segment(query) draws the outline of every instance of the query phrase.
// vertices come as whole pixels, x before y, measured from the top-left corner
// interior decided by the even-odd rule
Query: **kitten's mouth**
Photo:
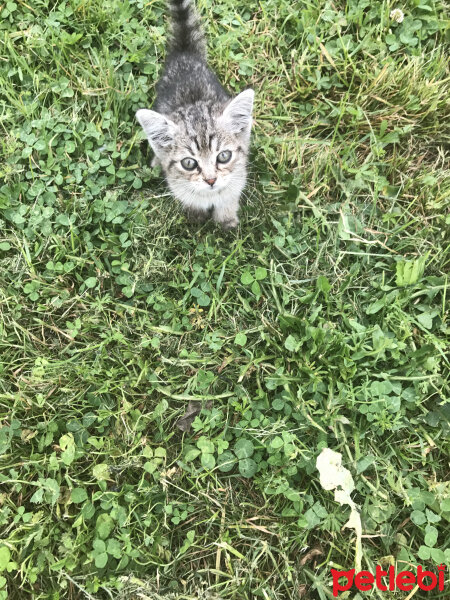
[[[210,195],[216,193],[222,189],[222,186],[215,184],[213,186],[209,185],[202,186],[201,188],[201,192],[202,192],[206,195]]]
[[[204,181],[200,182],[198,181],[192,184],[196,194],[206,199],[210,199],[211,197],[221,193],[223,189],[227,187],[226,182],[222,181],[216,181],[212,186]]]

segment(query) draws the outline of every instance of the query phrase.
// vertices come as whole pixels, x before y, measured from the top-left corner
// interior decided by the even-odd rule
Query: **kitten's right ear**
[[[153,150],[157,154],[171,146],[173,142],[176,130],[176,125],[169,119],[163,115],[155,111],[145,109],[141,109],[136,112],[136,117],[143,129]]]

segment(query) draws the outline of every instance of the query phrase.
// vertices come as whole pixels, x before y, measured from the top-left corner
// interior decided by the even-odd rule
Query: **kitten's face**
[[[181,109],[172,115],[170,120],[157,112],[144,110],[138,111],[137,116],[162,167],[171,191],[187,207],[204,201],[206,205],[219,195],[225,194],[227,190],[239,193],[245,185],[247,153],[249,145],[253,96],[252,90],[247,90],[229,102],[225,107],[208,105],[201,103]]]
[[[242,180],[245,176],[245,170],[248,144],[238,137],[225,131],[216,120],[211,120],[209,127],[204,128],[198,125],[198,121],[190,121],[194,126],[189,126],[186,121],[180,123],[179,132],[170,151],[165,156],[159,157],[170,187],[173,191],[179,193],[183,188],[186,193],[209,198],[214,194],[219,193],[232,184],[235,179]]]

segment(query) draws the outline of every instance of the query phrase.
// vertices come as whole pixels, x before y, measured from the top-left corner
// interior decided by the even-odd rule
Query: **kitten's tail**
[[[187,52],[196,54],[206,58],[206,41],[201,26],[200,19],[194,4],[194,0],[168,0],[172,21],[172,35],[169,48],[171,52]]]

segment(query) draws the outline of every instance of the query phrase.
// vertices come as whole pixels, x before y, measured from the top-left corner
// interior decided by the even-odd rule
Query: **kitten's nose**
[[[204,181],[210,185],[212,187],[216,181],[217,178],[211,178],[209,179],[204,179]]]

